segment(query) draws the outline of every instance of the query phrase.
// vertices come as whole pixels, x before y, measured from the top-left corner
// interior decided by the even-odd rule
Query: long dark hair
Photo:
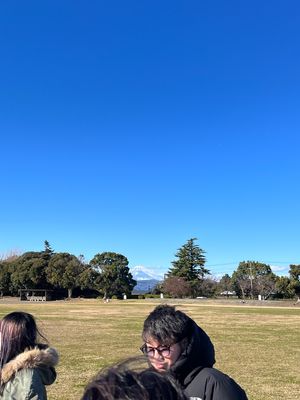
[[[23,312],[13,312],[7,315],[0,321],[0,331],[1,335],[0,342],[0,371],[5,364],[27,349],[31,349],[38,345],[37,340],[41,338],[43,341],[47,342],[47,339],[41,333],[37,327],[35,319],[31,314]]]

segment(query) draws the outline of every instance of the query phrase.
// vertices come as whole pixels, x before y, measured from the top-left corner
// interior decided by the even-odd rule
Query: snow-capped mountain
[[[163,280],[163,275],[162,273],[158,273],[154,271],[143,266],[137,266],[133,268],[132,267],[131,272],[132,274],[134,279],[138,281],[151,280],[155,280],[159,281]]]

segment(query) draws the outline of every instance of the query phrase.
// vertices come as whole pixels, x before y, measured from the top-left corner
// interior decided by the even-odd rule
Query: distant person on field
[[[182,389],[169,374],[162,374],[148,369],[139,371],[128,368],[126,361],[125,363],[111,367],[105,371],[101,372],[89,383],[85,389],[83,396],[80,400],[188,400]]]
[[[142,337],[145,343],[141,348],[142,352],[147,355],[150,363],[154,370],[162,372],[167,371],[178,381],[185,390],[186,395],[190,398],[201,400],[247,400],[247,397],[243,389],[231,378],[213,367],[215,362],[214,353],[214,348],[207,334],[189,317],[184,313],[168,305],[160,305],[151,312],[144,323]]]
[[[39,331],[36,325],[34,317],[30,314],[23,312],[12,312],[4,317],[0,323],[0,399],[7,400],[46,400],[47,396],[45,386],[53,383],[56,378],[56,373],[54,368],[58,361],[58,355],[56,350],[38,342],[38,337],[45,339]]]

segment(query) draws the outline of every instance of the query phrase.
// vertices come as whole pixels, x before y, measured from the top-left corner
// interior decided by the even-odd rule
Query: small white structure
[[[50,292],[52,292],[52,290],[44,289],[19,289],[20,297],[20,301],[31,301],[35,302],[46,301],[51,300],[51,297]]]
[[[235,296],[236,294],[236,292],[234,291],[224,291],[220,293],[220,295],[225,296]]]

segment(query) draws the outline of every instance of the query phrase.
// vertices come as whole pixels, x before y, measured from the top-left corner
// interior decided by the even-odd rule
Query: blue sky
[[[207,265],[214,275],[231,273],[242,260],[262,261],[282,269],[279,273],[287,273],[289,263],[300,263],[299,242],[300,214],[299,210],[300,44],[300,6],[298,1],[216,1],[210,2],[188,1],[89,1],[31,1],[26,3],[14,0],[1,2],[0,9],[1,88],[0,93],[0,130],[1,134],[0,255],[15,249],[22,251],[41,250],[46,238],[56,251],[67,251],[76,255],[83,254],[89,261],[97,252],[114,251],[127,255],[131,268],[139,264],[158,271],[167,271],[177,249],[190,238],[197,237],[199,246],[206,251]]]

